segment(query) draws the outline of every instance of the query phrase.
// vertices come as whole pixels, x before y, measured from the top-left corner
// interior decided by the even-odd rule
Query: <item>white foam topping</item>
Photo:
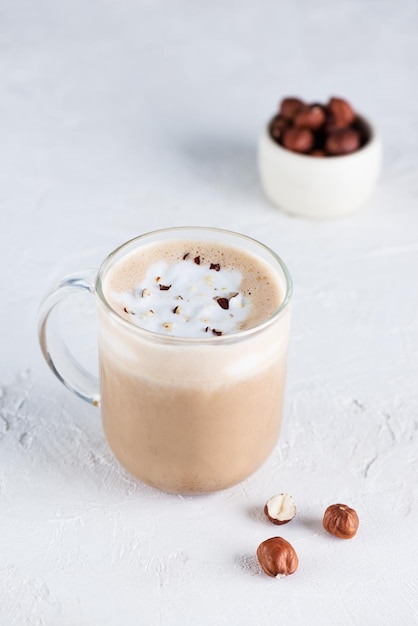
[[[144,278],[132,291],[112,293],[112,298],[123,306],[124,314],[128,315],[131,322],[143,328],[162,334],[183,337],[205,337],[223,335],[239,331],[248,316],[251,305],[250,300],[239,292],[243,274],[236,270],[221,267],[217,264],[200,264],[200,257],[193,258],[188,257],[171,264],[165,261],[159,261],[148,268]]]

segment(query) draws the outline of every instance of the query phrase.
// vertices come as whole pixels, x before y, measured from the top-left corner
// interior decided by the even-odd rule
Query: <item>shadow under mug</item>
[[[120,246],[105,259],[99,270],[80,271],[63,278],[44,299],[39,312],[39,341],[47,364],[62,383],[81,398],[101,408],[103,428],[110,447],[117,459],[131,474],[147,484],[171,493],[205,493],[230,487],[251,475],[267,458],[276,444],[280,432],[283,406],[292,290],[292,279],[283,261],[266,246],[246,236],[215,228],[180,227],[157,231],[140,236]],[[254,327],[228,335],[199,338],[187,338],[167,336],[138,327],[120,316],[110,305],[103,290],[103,282],[110,269],[125,256],[142,247],[168,241],[204,241],[238,248],[268,264],[275,272],[282,294],[281,304],[271,317]],[[58,303],[84,291],[95,297],[97,314],[100,381],[85,370],[73,357],[50,319]]]

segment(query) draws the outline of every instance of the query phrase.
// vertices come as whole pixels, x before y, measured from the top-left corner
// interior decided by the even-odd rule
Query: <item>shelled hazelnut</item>
[[[309,104],[296,97],[287,97],[281,101],[278,114],[270,121],[269,132],[274,141],[291,151],[316,157],[332,157],[350,154],[358,150],[366,144],[369,139],[369,130],[347,101],[337,97],[331,97],[327,104],[313,103]]]
[[[273,524],[282,525],[291,521],[296,515],[296,508],[292,495],[285,493],[281,493],[268,499],[264,507],[264,512],[267,517]]]

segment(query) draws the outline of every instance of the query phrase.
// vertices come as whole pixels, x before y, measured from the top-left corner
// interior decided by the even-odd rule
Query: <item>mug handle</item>
[[[86,370],[72,355],[52,322],[51,314],[57,305],[74,294],[87,291],[91,294],[95,295],[95,282],[97,274],[97,268],[79,271],[64,277],[56,283],[46,296],[41,304],[38,315],[38,334],[40,346],[44,357],[49,367],[61,383],[82,399],[96,406],[100,406],[100,386],[98,378]]]

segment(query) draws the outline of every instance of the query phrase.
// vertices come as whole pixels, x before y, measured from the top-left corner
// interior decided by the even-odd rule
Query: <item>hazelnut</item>
[[[293,119],[296,112],[304,106],[304,102],[298,98],[292,97],[287,97],[289,98],[284,98],[281,102],[279,111],[281,116],[282,116],[289,120]]]
[[[273,537],[266,540],[260,544],[257,550],[257,557],[264,572],[268,575],[275,578],[286,576],[294,573],[298,566],[298,557],[292,545],[284,539],[280,537]]]
[[[359,519],[355,510],[343,504],[335,504],[329,506],[324,513],[323,522],[323,527],[330,533],[342,539],[349,539],[355,536],[359,525]]]
[[[309,152],[312,148],[314,144],[314,137],[312,132],[310,129],[304,128],[291,127],[286,130],[283,135],[283,146],[292,151],[301,153],[305,153]]]
[[[290,522],[296,516],[296,507],[292,496],[286,493],[282,493],[272,497],[265,503],[264,512],[267,517],[273,524],[280,525]]]
[[[271,121],[268,128],[271,138],[279,144],[291,151],[316,157],[347,155],[358,150],[370,140],[370,128],[356,113],[348,101],[338,97],[331,97],[326,105],[315,101],[308,103],[296,97],[282,98],[279,111]]]
[[[343,129],[330,133],[328,136],[325,143],[325,149],[328,154],[335,156],[349,154],[357,150],[360,146],[360,136],[357,130],[351,129]]]
[[[315,130],[322,126],[326,120],[326,115],[322,107],[318,105],[312,105],[310,106],[304,106],[298,111],[296,113],[293,120],[294,125],[298,127],[311,128],[309,129]]]
[[[355,120],[351,126],[354,129],[359,132],[361,145],[365,144],[369,141],[371,137],[371,133],[369,125],[361,118],[357,116]]]
[[[282,133],[283,135],[284,130],[288,128],[289,124],[288,120],[280,115],[275,116],[270,124],[270,133],[273,138],[277,140],[281,139]]]
[[[344,128],[352,124],[355,118],[355,114],[350,104],[345,100],[338,98],[332,97],[328,104],[328,110],[332,117],[332,123],[335,128]]]

